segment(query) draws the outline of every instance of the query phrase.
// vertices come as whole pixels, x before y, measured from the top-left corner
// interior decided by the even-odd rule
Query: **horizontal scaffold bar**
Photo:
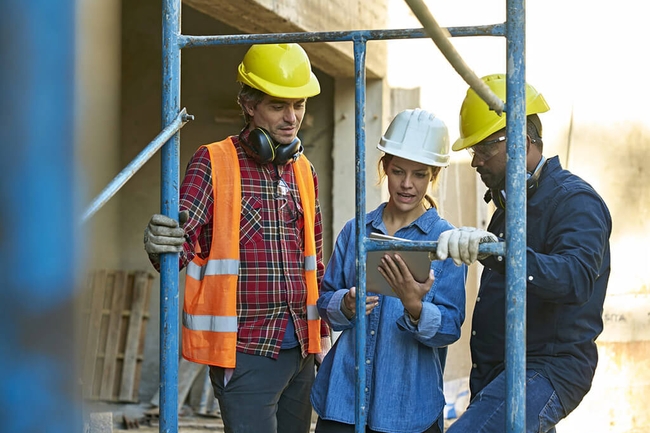
[[[185,48],[218,45],[252,44],[289,42],[296,43],[323,42],[339,42],[352,41],[358,38],[369,40],[384,40],[430,38],[424,29],[387,29],[385,30],[364,30],[317,32],[276,33],[266,34],[223,35],[203,36],[180,35],[178,39],[180,48]],[[450,35],[454,37],[477,36],[505,36],[505,24],[500,23],[490,25],[455,27],[446,28]]]

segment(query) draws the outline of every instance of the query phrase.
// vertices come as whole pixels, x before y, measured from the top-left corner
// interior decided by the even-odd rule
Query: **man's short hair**
[[[247,112],[245,107],[248,105],[255,107],[263,100],[266,93],[245,84],[242,84],[238,95],[238,102],[242,110],[245,120],[247,123],[250,121],[250,117]]]

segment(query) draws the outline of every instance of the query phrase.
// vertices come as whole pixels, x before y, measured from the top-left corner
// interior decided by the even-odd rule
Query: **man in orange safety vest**
[[[187,266],[182,324],[182,352],[185,359],[210,366],[210,375],[227,432],[308,433],[311,422],[310,390],[315,374],[314,363],[324,356],[330,346],[329,329],[320,320],[316,306],[319,284],[323,274],[322,251],[322,222],[318,196],[318,179],[315,170],[303,153],[303,147],[297,135],[305,112],[307,98],[320,93],[320,86],[305,52],[298,44],[252,45],[237,70],[241,88],[238,98],[246,123],[239,134],[200,147],[190,160],[180,191],[180,222],[159,214],[153,215],[145,231],[145,248],[154,266],[158,266],[160,253],[180,252],[180,267]]]

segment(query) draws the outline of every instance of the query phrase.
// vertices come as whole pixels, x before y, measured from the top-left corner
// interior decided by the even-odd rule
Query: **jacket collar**
[[[429,234],[437,221],[440,220],[440,216],[435,208],[430,208],[422,215],[410,224],[409,226],[416,226],[424,234]],[[387,231],[384,223],[382,217],[384,209],[387,203],[385,202],[381,204],[374,210],[368,213],[366,217],[367,219],[366,224],[371,226],[374,231],[386,234]]]

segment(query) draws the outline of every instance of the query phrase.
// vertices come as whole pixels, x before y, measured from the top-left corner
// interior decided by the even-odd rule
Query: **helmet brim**
[[[312,97],[319,94],[321,90],[317,77],[311,71],[309,80],[305,85],[293,87],[285,86],[281,86],[270,82],[252,73],[245,72],[243,64],[240,64],[238,71],[238,81],[251,87],[261,91],[271,96],[280,98],[297,99]]]

